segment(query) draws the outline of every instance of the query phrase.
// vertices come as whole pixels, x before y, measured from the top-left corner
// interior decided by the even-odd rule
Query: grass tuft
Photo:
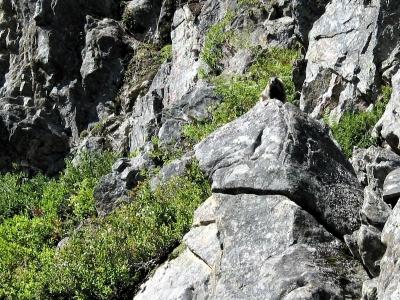
[[[186,125],[183,130],[183,135],[193,144],[198,142],[223,125],[230,122],[239,117],[251,109],[257,102],[261,93],[273,76],[280,78],[285,84],[288,101],[293,102],[295,95],[295,88],[292,79],[292,67],[294,62],[298,57],[298,51],[287,49],[274,48],[262,52],[256,57],[255,61],[244,76],[226,77],[221,75],[211,78],[210,81],[215,85],[216,93],[223,98],[223,102],[217,106],[210,109],[211,116],[211,120],[203,122],[196,122]]]
[[[367,148],[373,145],[377,144],[377,140],[371,136],[371,131],[383,114],[391,95],[392,89],[388,86],[382,88],[382,93],[372,111],[367,111],[355,113],[345,113],[339,122],[331,126],[332,133],[340,145],[343,151],[349,159],[352,155],[354,147],[363,148]]]

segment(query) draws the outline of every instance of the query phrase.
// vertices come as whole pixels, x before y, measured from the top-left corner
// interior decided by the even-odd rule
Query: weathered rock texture
[[[79,1],[79,6],[76,2],[42,0],[34,2],[3,0],[1,4],[0,26],[1,46],[0,91],[2,139],[8,140],[4,148],[10,161],[14,161],[52,173],[60,169],[63,160],[72,145],[78,142],[80,132],[90,124],[113,112],[113,101],[119,86],[124,69],[124,60],[134,43],[126,36],[119,23],[111,19],[117,17],[119,9],[119,1]]]
[[[317,1],[311,10],[309,1],[279,1],[274,4],[266,3],[246,7],[234,0],[201,0],[113,1],[109,0],[68,2],[60,0],[20,1],[5,0],[1,2],[0,31],[0,94],[1,110],[0,131],[4,147],[0,152],[2,170],[14,162],[28,168],[53,173],[62,168],[65,156],[75,147],[82,149],[91,138],[102,138],[102,147],[123,153],[127,153],[141,148],[157,134],[164,143],[179,142],[182,125],[194,120],[201,121],[208,117],[208,108],[221,100],[212,92],[212,86],[206,86],[198,77],[199,69],[205,66],[200,57],[206,34],[210,27],[231,12],[236,13],[229,27],[246,46],[235,45],[232,49],[224,47],[220,70],[227,74],[244,73],[254,58],[251,47],[293,47],[299,37],[306,46],[308,33],[314,21],[323,14],[327,1]],[[154,43],[155,51],[167,43],[172,43],[172,58],[164,63],[150,51],[147,57],[140,56],[142,48],[150,49],[149,43]],[[124,74],[130,60],[128,72]]]
[[[400,143],[399,145],[400,137],[400,121],[399,117],[400,107],[400,71],[395,74],[392,80],[392,86],[393,90],[391,98],[387,106],[384,114],[378,123],[375,128],[375,133],[378,137],[382,137],[386,142],[395,152],[400,153]]]
[[[362,203],[362,194],[355,175],[350,165],[334,142],[330,138],[328,130],[316,121],[311,119],[290,103],[283,104],[275,99],[259,104],[242,117],[227,125],[222,129],[211,135],[196,147],[196,156],[199,160],[201,166],[213,180],[213,190],[226,193],[283,194],[294,200],[298,205],[313,213],[316,218],[322,220],[329,229],[336,234],[342,236],[355,230],[358,225],[358,211]]]
[[[337,299],[361,297],[361,283],[368,278],[362,265],[349,255],[341,239],[345,233],[349,233],[359,227],[357,214],[361,207],[361,190],[358,186],[356,176],[325,128],[290,104],[283,104],[277,100],[270,100],[266,103],[260,103],[244,116],[225,126],[196,146],[195,154],[201,166],[213,180],[214,195],[203,204],[195,213],[193,229],[183,238],[187,249],[179,257],[162,265],[144,285],[134,299],[266,299],[310,299],[327,298]]]
[[[284,196],[230,195],[215,194],[196,212],[194,228],[185,236],[186,251],[177,258],[167,263],[159,268],[134,299],[265,299],[266,295],[270,299],[311,299],[329,297],[340,299],[344,296],[357,297],[357,287],[364,278],[361,266],[355,261],[346,256],[343,245],[323,228],[312,216]],[[346,283],[340,282],[339,278],[348,279]]]
[[[301,104],[302,109],[316,116],[321,117],[327,112],[331,112],[331,117],[337,121],[346,110],[355,110],[361,107],[367,107],[369,103],[375,99],[382,79],[380,74],[384,73],[385,78],[389,80],[398,67],[399,25],[398,21],[400,10],[397,1],[390,1],[373,0],[369,1],[357,0],[335,0],[329,3],[322,17],[315,22],[309,36],[309,47],[306,57],[308,61],[306,78],[302,93]]]
[[[399,216],[397,171],[400,166],[399,125],[400,73],[399,68],[400,6],[397,0],[282,0],[254,3],[232,0],[134,0],[130,1],[98,0],[0,0],[0,172],[6,171],[16,164],[23,169],[55,174],[62,169],[65,156],[73,153],[78,164],[81,151],[112,150],[121,154],[140,153],[135,159],[119,159],[111,173],[102,178],[94,194],[98,215],[106,215],[130,199],[130,190],[142,179],[141,170],[155,167],[156,162],[149,157],[152,138],[157,137],[160,145],[170,147],[183,144],[182,127],[191,122],[202,122],[210,118],[210,107],[222,101],[212,83],[199,78],[199,70],[209,70],[201,55],[207,33],[213,25],[231,15],[226,30],[235,33],[235,39],[223,45],[216,72],[226,76],[244,74],[255,60],[257,51],[274,47],[292,48],[298,45],[303,56],[294,64],[293,77],[297,92],[301,92],[300,109],[273,99],[258,104],[247,114],[218,130],[181,158],[164,167],[151,182],[153,188],[167,179],[180,174],[193,155],[213,182],[213,196],[197,210],[193,226],[184,239],[185,251],[176,258],[165,263],[145,282],[135,299],[355,299],[382,300],[399,298]],[[330,135],[328,128],[310,117],[320,118],[329,114],[331,120],[338,121],[345,111],[365,110],[375,101],[383,84],[392,81],[392,98],[374,132],[379,146],[356,150],[350,164]],[[171,57],[161,57],[160,48],[171,43]]]
[[[395,299],[400,297],[400,287],[399,285],[400,281],[399,262],[398,258],[400,254],[399,239],[399,223],[400,219],[399,210],[400,206],[396,205],[393,212],[383,230],[382,239],[383,243],[388,247],[381,261],[381,274],[378,280],[378,299]]]

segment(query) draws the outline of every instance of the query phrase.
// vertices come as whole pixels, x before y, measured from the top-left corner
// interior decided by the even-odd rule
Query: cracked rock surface
[[[303,88],[301,99],[301,108],[316,117],[322,117],[327,111],[332,119],[338,121],[345,111],[353,111],[361,107],[367,107],[376,97],[382,74],[385,79],[390,79],[398,69],[398,57],[399,35],[400,28],[398,20],[400,11],[397,1],[393,0],[384,1],[378,0],[365,1],[361,0],[333,0],[325,7],[325,13],[314,24],[309,36],[309,46],[306,56],[308,61],[306,78]]]
[[[196,146],[195,151],[201,167],[209,174],[213,182],[212,187],[214,191],[233,194],[243,193],[258,194],[282,194],[292,199],[300,206],[310,212],[333,232],[338,236],[353,232],[359,225],[358,212],[362,204],[362,191],[352,168],[339,149],[330,137],[326,128],[289,103],[284,104],[276,100],[271,100],[265,104],[261,102],[245,115],[225,126]]]
[[[261,102],[245,115],[223,127],[196,146],[195,154],[201,166],[210,176],[214,193],[195,213],[193,229],[183,238],[186,250],[177,258],[162,265],[142,287],[134,299],[265,299],[265,294],[270,299],[354,299],[361,297],[362,282],[369,279],[360,262],[353,258],[342,240],[344,234],[350,233],[359,227],[358,213],[362,203],[362,192],[352,168],[331,139],[325,128],[290,104],[284,104],[277,100],[271,100],[266,104]],[[193,270],[198,270],[196,276],[191,275]],[[190,269],[184,278],[180,275]]]
[[[343,243],[328,232],[309,214],[285,196],[277,195],[269,195],[263,196],[247,194],[235,195],[215,194],[196,211],[195,225],[185,237],[186,250],[177,258],[162,265],[144,285],[134,299],[264,299],[267,294],[269,299],[337,299],[348,297],[355,299],[360,296],[361,284],[367,277],[360,263],[349,256]]]

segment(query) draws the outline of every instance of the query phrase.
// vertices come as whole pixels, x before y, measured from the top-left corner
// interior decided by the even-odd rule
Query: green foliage
[[[45,287],[47,275],[42,272],[45,263],[51,263],[57,243],[80,222],[87,217],[95,216],[93,193],[94,188],[100,178],[109,172],[116,157],[113,153],[103,152],[105,153],[82,153],[78,165],[67,162],[67,167],[64,173],[57,179],[51,179],[39,174],[33,178],[27,178],[22,174],[10,174],[0,175],[1,188],[0,195],[0,298],[21,299],[44,299],[49,298]]]
[[[244,7],[248,7],[259,6],[261,5],[261,1],[259,0],[238,0],[238,2],[239,6]]]
[[[176,246],[190,227],[194,211],[209,194],[209,184],[199,170],[196,164],[192,164],[189,168],[186,175],[172,179],[152,192],[148,182],[144,182],[136,189],[133,203],[118,210],[107,217],[97,219],[73,236],[66,247],[61,250],[56,256],[55,264],[47,271],[54,276],[49,276],[52,294],[58,297],[75,297],[81,299],[118,299],[131,296],[133,291],[146,273],[168,254],[170,250]]]
[[[391,91],[391,87],[383,87],[382,94],[379,98],[372,111],[367,111],[355,113],[345,113],[339,123],[333,124],[331,127],[333,135],[340,145],[343,151],[347,157],[352,157],[353,147],[367,148],[377,143],[376,139],[371,136],[371,131],[384,113],[386,105],[390,99]]]
[[[91,131],[91,134],[94,136],[101,136],[106,128],[106,122],[103,120],[99,120],[94,126]]]
[[[205,40],[201,55],[202,60],[208,65],[212,74],[218,73],[219,69],[219,63],[223,56],[223,47],[229,40],[233,35],[233,31],[228,29],[228,24],[229,26],[232,21],[235,15],[230,11],[221,21],[215,24],[208,30]]]
[[[136,157],[140,154],[140,150],[138,149],[137,149],[129,153],[128,154],[128,158],[129,158],[131,159]]]
[[[33,190],[32,186],[38,184],[40,176],[40,189],[28,199],[35,200],[34,211],[29,203],[22,202],[17,210],[4,210],[5,215],[0,224],[0,298],[13,299],[124,299],[132,296],[133,292],[146,274],[162,260],[166,259],[171,251],[179,244],[183,236],[190,228],[193,212],[210,193],[210,184],[200,170],[196,162],[191,162],[183,176],[173,178],[152,191],[148,180],[143,181],[132,193],[133,202],[117,210],[105,217],[96,217],[93,205],[93,190],[100,177],[109,172],[115,157],[112,153],[95,154],[83,153],[77,166],[68,161],[66,171],[57,179],[48,179],[41,175],[37,178],[18,181],[22,174],[2,176],[7,178],[15,176],[15,180],[8,180],[9,185],[3,182],[4,187],[16,194]],[[62,248],[56,250],[56,245],[66,234],[70,237]],[[77,224],[85,219],[79,229],[75,229]]]
[[[24,174],[20,173],[16,174],[10,174],[0,175],[0,220],[20,214],[32,214],[39,203],[40,197],[46,185],[47,179],[44,175],[39,175],[29,181],[29,184],[23,184],[28,181],[28,180]]]
[[[165,45],[160,51],[160,62],[163,63],[172,59],[172,46],[170,43],[169,45]]]
[[[153,136],[151,141],[152,141],[153,148],[149,155],[152,160],[155,161],[157,165],[162,165],[170,162],[181,157],[184,153],[184,148],[183,146],[173,145],[161,145],[159,140],[158,137]]]
[[[211,109],[211,121],[193,123],[185,126],[183,130],[183,135],[193,143],[197,143],[216,129],[242,115],[252,108],[258,100],[261,93],[268,83],[271,77],[279,77],[285,84],[288,101],[290,102],[294,100],[295,92],[295,88],[292,79],[292,66],[298,55],[297,51],[293,50],[275,48],[259,54],[254,63],[245,75],[227,78],[222,76],[215,77],[210,81],[215,85],[217,93],[223,98],[223,102],[219,105]]]

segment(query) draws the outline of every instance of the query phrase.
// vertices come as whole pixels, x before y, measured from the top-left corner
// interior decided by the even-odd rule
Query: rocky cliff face
[[[79,166],[82,153],[108,150],[120,154],[110,173],[100,180],[94,191],[96,217],[105,218],[119,208],[136,201],[132,193],[148,175],[151,190],[186,172],[188,166],[195,159],[212,184],[212,194],[195,212],[192,226],[183,239],[181,253],[166,261],[159,257],[147,265],[163,262],[150,273],[141,270],[141,286],[129,291],[129,297],[137,299],[396,299],[400,297],[398,259],[400,246],[398,236],[400,184],[398,177],[400,165],[399,131],[400,79],[399,62],[400,4],[395,0],[285,0],[269,1],[247,0],[147,0],[139,1],[87,0],[0,0],[0,171],[6,172],[16,168],[33,174],[40,171],[53,176],[63,169],[65,157],[74,157],[73,163]],[[257,103],[257,98],[272,76],[280,76],[286,86],[289,104],[273,98]],[[343,136],[356,146],[350,159],[344,155],[340,143]],[[333,136],[329,126],[357,119],[361,124],[338,127],[344,134]],[[390,102],[380,110],[385,86],[391,86]],[[85,226],[84,220],[76,231]]]

